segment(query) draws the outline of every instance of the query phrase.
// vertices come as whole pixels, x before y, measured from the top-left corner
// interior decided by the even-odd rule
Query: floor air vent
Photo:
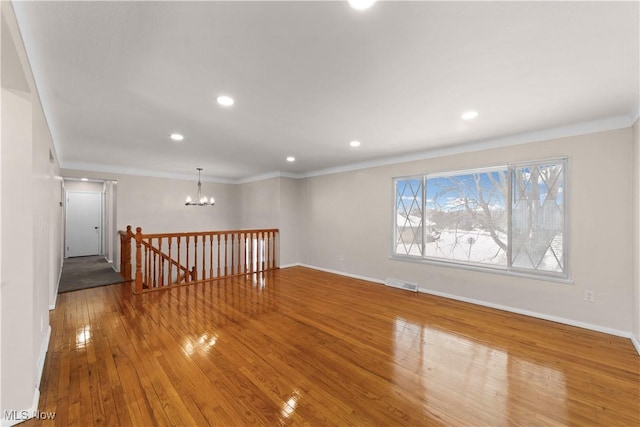
[[[387,278],[384,283],[386,286],[393,287],[410,291],[415,292],[419,291],[418,290],[418,285],[416,284],[400,280],[401,279]]]

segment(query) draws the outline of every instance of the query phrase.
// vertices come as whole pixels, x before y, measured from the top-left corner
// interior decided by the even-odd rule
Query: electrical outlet
[[[339,256],[339,261],[343,262],[344,260],[344,256],[345,255],[341,254]]]
[[[595,301],[595,292],[591,290],[585,290],[584,293],[584,301],[588,302],[592,302],[591,303]]]

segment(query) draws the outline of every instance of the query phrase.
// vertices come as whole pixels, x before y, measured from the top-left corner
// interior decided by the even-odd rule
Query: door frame
[[[69,258],[68,253],[67,244],[69,229],[67,221],[68,221],[67,201],[70,193],[81,194],[98,194],[100,198],[100,230],[99,235],[100,239],[99,246],[99,253],[95,255],[103,256],[105,251],[104,249],[105,241],[105,232],[104,228],[105,220],[105,199],[104,191],[81,190],[69,189],[64,190],[65,195],[64,200],[64,220],[65,224],[64,243],[64,257],[65,259]]]
[[[102,254],[109,263],[112,263],[115,271],[119,271],[119,237],[117,229],[117,194],[118,180],[111,178],[81,178],[77,176],[64,176],[62,180],[61,204],[62,208],[62,220],[63,226],[60,238],[62,246],[62,258],[66,259],[66,192],[69,191],[90,191],[102,193]]]

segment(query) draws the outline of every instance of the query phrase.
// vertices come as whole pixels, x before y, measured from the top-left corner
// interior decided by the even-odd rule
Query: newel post
[[[121,256],[122,260],[121,265],[121,271],[123,275],[126,280],[132,280],[131,271],[131,240],[133,236],[130,225],[128,225],[126,229],[126,233],[123,237],[121,234]]]
[[[128,242],[126,233],[119,231],[120,239],[120,271],[121,276],[126,280],[130,280],[128,279],[126,273],[126,243]]]
[[[141,227],[137,227],[135,236],[136,244],[136,264],[135,283],[136,293],[142,293],[142,255],[141,251],[142,237]]]

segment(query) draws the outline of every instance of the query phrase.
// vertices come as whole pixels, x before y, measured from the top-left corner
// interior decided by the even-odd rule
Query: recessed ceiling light
[[[360,10],[365,10],[371,7],[376,1],[377,0],[348,0],[348,2],[353,9]]]
[[[88,180],[88,178],[81,178],[81,181],[87,182]]]
[[[476,111],[468,111],[464,113],[463,113],[461,117],[464,120],[470,120],[474,119],[478,116],[478,112]]]
[[[216,99],[218,103],[219,104],[223,106],[230,106],[234,104],[234,99],[230,97],[225,95],[220,95],[222,96],[218,96]]]
[[[289,162],[293,162],[295,161],[295,157],[291,156],[289,156],[285,159]]]
[[[184,138],[184,136],[180,134],[174,133],[170,135],[170,138],[175,141],[182,141]]]
[[[358,147],[362,144],[359,141],[355,140],[354,140],[350,142],[350,146],[353,147]]]

